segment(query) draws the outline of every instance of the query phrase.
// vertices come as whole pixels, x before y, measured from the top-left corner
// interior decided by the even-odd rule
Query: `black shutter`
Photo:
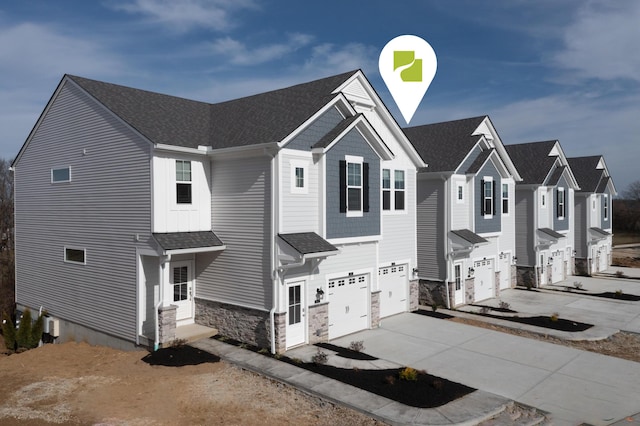
[[[363,163],[363,211],[368,213],[370,209],[369,204],[369,163]]]
[[[341,213],[345,213],[347,211],[346,192],[347,194],[346,187],[346,160],[340,160],[339,163],[339,208]]]
[[[485,185],[485,181],[483,180],[481,180],[480,197],[480,212],[481,216],[484,216],[485,214],[484,206],[485,202],[485,195],[484,191]]]
[[[559,191],[557,188],[555,191],[555,203],[556,217],[559,218],[560,216],[560,214]]]
[[[496,211],[497,199],[496,186],[496,182],[494,179],[493,184],[492,198],[493,206],[493,215],[496,215]]]

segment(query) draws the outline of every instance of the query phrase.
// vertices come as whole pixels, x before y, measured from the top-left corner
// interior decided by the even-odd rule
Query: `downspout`
[[[538,225],[538,208],[539,196],[536,191],[536,187],[533,190],[534,207],[533,211],[534,215],[534,227],[533,231],[534,239],[534,257],[535,255],[534,264],[534,278],[535,288],[539,288],[539,281],[538,272],[536,266],[539,259],[539,248],[537,231]],[[543,265],[540,265],[540,273],[542,274]]]
[[[444,238],[446,243],[445,270],[445,283],[446,305],[447,309],[451,309],[449,285],[450,275],[450,259],[451,261],[453,252],[450,248],[450,241],[448,237],[448,231],[450,230],[451,222],[449,211],[450,193],[450,180],[445,176],[443,176],[444,182],[445,193],[444,212],[445,217]]]
[[[272,241],[270,249],[272,262],[272,307],[269,312],[270,332],[270,339],[271,353],[276,355],[275,322],[275,313],[278,304],[277,291],[279,284],[277,268],[278,262],[276,255],[277,251],[276,246],[276,236],[279,230],[278,224],[279,212],[279,170],[277,162],[279,158],[276,154],[272,154],[265,148],[265,155],[271,157],[271,219]]]

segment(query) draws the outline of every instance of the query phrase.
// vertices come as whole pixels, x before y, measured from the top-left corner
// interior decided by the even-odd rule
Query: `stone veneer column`
[[[501,272],[499,271],[494,273],[495,277],[494,286],[494,297],[498,298],[499,296],[500,298],[500,290],[501,280],[500,282]]]
[[[308,328],[309,344],[313,344],[328,341],[328,302],[311,305],[308,308]]]
[[[371,328],[375,328],[379,327],[380,319],[380,297],[381,291],[379,290],[371,293]]]
[[[474,285],[475,287],[475,278],[469,278],[465,279],[465,298],[466,304],[471,304],[474,302],[475,290]],[[453,293],[452,291],[452,293],[454,299],[454,304],[453,302],[451,306],[455,306],[455,288]]]
[[[177,306],[173,305],[164,307],[160,307],[158,310],[159,342],[162,345],[174,341],[176,337],[175,330],[176,332],[176,318]]]
[[[276,353],[284,353],[286,350],[286,313],[274,313],[275,347]]]
[[[409,285],[410,298],[409,311],[411,312],[415,311],[419,309],[419,280],[410,280]]]

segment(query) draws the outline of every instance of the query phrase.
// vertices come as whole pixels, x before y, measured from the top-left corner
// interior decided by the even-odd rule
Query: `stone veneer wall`
[[[159,343],[163,346],[175,340],[176,336],[176,320],[177,306],[173,305],[169,306],[158,308],[159,341]]]
[[[579,275],[586,276],[590,275],[589,270],[589,265],[590,263],[588,259],[584,258],[574,258],[575,267],[574,272],[575,275]]]
[[[419,286],[419,305],[424,305],[431,306],[434,304],[441,306],[447,306],[446,301],[446,292],[445,283],[441,281],[419,280],[418,288]]]
[[[313,344],[328,341],[328,302],[311,305],[308,308],[308,316],[309,320],[308,327],[309,344]]]
[[[371,293],[371,328],[378,328],[380,321],[380,297],[381,291],[379,290]]]
[[[517,268],[515,264],[513,265],[511,265],[511,282],[510,284],[511,288],[515,288],[517,285]]]
[[[494,297],[496,297],[496,298],[500,296],[500,286],[501,282],[500,279],[501,275],[501,271],[499,271],[494,273],[495,276],[494,281]]]
[[[252,309],[229,304],[195,298],[195,319],[196,323],[215,328],[223,335],[242,342],[247,343],[263,348],[271,348],[270,333],[269,312]],[[276,314],[275,322],[276,336],[276,351],[284,348],[286,324],[284,318],[286,314]]]
[[[535,287],[536,283],[535,273],[534,271],[534,267],[524,266],[516,266],[516,282],[518,286],[529,287]]]
[[[471,304],[474,302],[475,294],[475,278],[466,278],[465,281],[465,304]],[[455,302],[455,295],[452,291],[452,295]],[[453,302],[451,306],[455,306]]]
[[[409,283],[409,295],[410,297],[409,308],[410,313],[419,309],[419,280],[410,280]]]

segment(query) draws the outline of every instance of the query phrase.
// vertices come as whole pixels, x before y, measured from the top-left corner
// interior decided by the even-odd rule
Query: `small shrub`
[[[274,358],[278,360],[280,360],[283,356],[282,354],[278,353],[277,353],[273,355]]]
[[[361,341],[354,341],[350,342],[349,349],[356,352],[361,352],[365,349],[363,340],[359,340]]]
[[[16,342],[16,329],[14,324],[12,320],[9,315],[5,312],[3,316],[2,325],[2,332],[7,350],[14,351],[17,349]]]
[[[258,351],[258,353],[262,355],[266,355],[270,353],[270,351],[268,349],[264,348],[260,348]]]
[[[618,270],[615,272],[615,276],[618,278],[625,278],[626,276],[622,270]]]
[[[559,318],[559,314],[557,312],[550,315],[550,320],[553,322],[557,322]]]
[[[528,290],[532,290],[533,286],[533,285],[530,281],[526,281],[525,284],[526,289]]]
[[[485,315],[490,313],[491,309],[490,308],[486,306],[482,306],[480,310],[480,313]]]
[[[499,308],[507,310],[510,308],[510,304],[506,302],[502,301],[500,301],[499,304]]]
[[[395,385],[396,381],[396,379],[394,376],[390,375],[386,376],[385,376],[384,380],[386,384],[393,385],[391,386]]]
[[[322,351],[318,348],[317,353],[312,356],[311,361],[315,364],[319,365],[323,365],[327,363],[328,357],[327,353],[326,353]]]
[[[405,367],[404,369],[399,372],[399,376],[400,380],[411,381],[417,381],[418,379],[418,371],[410,367]]]
[[[622,296],[623,294],[623,293],[622,289],[619,289],[615,291],[615,296],[618,297]]]
[[[301,359],[297,358],[292,358],[292,362],[294,362],[296,364],[301,364],[304,362]]]
[[[238,346],[242,349],[248,349],[249,347],[249,345],[245,343],[242,343]]]
[[[435,312],[436,312],[438,308],[438,304],[434,302],[434,303],[431,304],[432,311]]]
[[[583,287],[582,283],[578,281],[576,281],[573,283],[573,287],[578,290],[581,290]]]
[[[23,314],[20,323],[20,325],[16,332],[16,342],[17,348],[30,349],[38,347],[40,340],[41,340],[44,327],[44,316],[46,315],[46,311],[42,312],[34,322],[32,319],[31,312],[27,309]]]

